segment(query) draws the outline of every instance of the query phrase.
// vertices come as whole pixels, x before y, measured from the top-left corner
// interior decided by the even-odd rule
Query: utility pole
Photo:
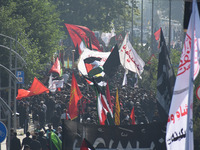
[[[11,122],[11,113],[8,113],[8,122],[7,126],[8,132],[8,142],[6,143],[7,145],[8,150],[10,150],[10,136]],[[9,85],[8,98],[8,106],[12,107],[11,106],[11,97],[12,91],[11,78],[11,74],[9,74],[9,83],[8,87]],[[11,70],[12,64],[12,51],[11,53],[12,45],[12,40],[10,40],[10,45],[9,60],[9,70]]]
[[[141,44],[143,50],[143,0],[141,0]]]
[[[170,54],[170,50],[171,36],[171,0],[169,0],[169,35],[168,46],[169,52]]]
[[[153,30],[153,26],[154,18],[153,20],[154,12],[154,0],[152,0],[152,21],[151,25],[152,23],[151,28],[151,42],[152,54],[153,54],[154,49],[153,45],[153,41],[154,37],[153,38],[154,35]]]
[[[133,45],[133,8],[134,0],[132,0],[132,20],[131,33],[131,42]]]
[[[16,131],[17,127],[17,120],[16,116],[17,108],[17,103],[16,99],[17,93],[17,84],[15,80],[14,81],[14,100],[13,98],[14,102],[13,100],[14,104],[14,113],[15,111],[13,119],[14,130]],[[16,76],[17,68],[17,57],[15,54],[15,66],[14,71]],[[16,35],[15,46],[15,50],[17,53],[17,37]]]

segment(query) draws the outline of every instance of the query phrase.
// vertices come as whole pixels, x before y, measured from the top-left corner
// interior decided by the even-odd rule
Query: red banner
[[[47,88],[35,77],[31,86],[28,90],[20,89],[18,89],[18,94],[16,98],[17,100],[21,100],[22,98],[29,97],[34,95],[38,95],[43,93],[46,92],[48,93],[49,91],[49,89]]]
[[[82,98],[82,93],[81,93],[76,80],[73,72],[72,77],[71,86],[70,99],[69,103],[69,107],[68,111],[69,109],[69,114],[71,118],[71,120],[75,119],[78,115],[78,109],[77,105],[78,101]]]
[[[99,51],[103,51],[102,50],[99,45],[99,42],[95,36],[94,32],[93,32],[89,29],[87,27],[75,25],[69,24],[65,24],[65,25],[68,30],[70,36],[74,44],[74,47],[78,46],[79,54],[79,56],[82,52],[79,47],[81,42],[82,42],[83,39],[87,45],[89,45],[89,41],[91,42],[92,48],[93,49],[95,49]]]

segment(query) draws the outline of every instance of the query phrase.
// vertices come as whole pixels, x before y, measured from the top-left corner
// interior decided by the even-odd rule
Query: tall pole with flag
[[[198,9],[196,0],[193,0],[192,13],[190,19],[191,20],[189,26],[191,28],[188,28],[189,30],[191,29],[192,34],[191,41],[192,39],[191,48],[191,62],[194,62],[194,63],[190,65],[190,76],[189,81],[190,79],[189,85],[188,107],[189,106],[188,108],[187,121],[186,140],[186,150],[194,149],[193,130],[193,87],[194,81],[199,72],[199,68],[198,55],[199,47],[198,49],[199,44],[197,43],[198,41],[198,36],[200,36],[200,33],[197,28],[199,28],[200,24]],[[194,70],[198,69],[198,72],[196,76],[195,77]],[[195,60],[197,64],[196,67],[198,68],[195,68],[195,62]],[[196,46],[193,45],[197,44],[196,45]],[[191,27],[190,26],[191,23]]]
[[[198,51],[199,50],[200,28],[199,30],[200,22],[199,15],[196,0],[193,0],[193,6],[188,28],[182,53],[178,71],[175,85],[171,104],[168,119],[166,137],[166,145],[168,150],[177,150],[175,149],[184,150],[194,150],[193,133],[193,83],[199,72]]]

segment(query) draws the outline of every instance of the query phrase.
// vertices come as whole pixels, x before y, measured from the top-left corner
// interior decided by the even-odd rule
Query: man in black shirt
[[[47,150],[47,140],[45,136],[44,137],[44,132],[42,131],[39,132],[38,141],[40,142],[42,149],[43,150]]]
[[[36,135],[32,135],[32,142],[30,144],[31,149],[34,150],[42,150],[41,143],[36,139]]]
[[[14,132],[14,136],[11,140],[10,145],[10,150],[21,150],[22,146],[21,145],[20,139],[18,137],[17,139],[17,134],[18,133]]]
[[[28,131],[26,132],[26,136],[22,141],[22,146],[29,145],[30,147],[30,143],[32,142],[32,139],[30,137],[30,132]]]

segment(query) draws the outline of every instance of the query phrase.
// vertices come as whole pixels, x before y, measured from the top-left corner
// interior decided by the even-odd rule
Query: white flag
[[[56,86],[57,85],[53,84],[52,75],[52,73],[49,77],[49,84],[48,88],[51,92],[55,92],[56,90]]]
[[[52,92],[56,92],[57,88],[63,88],[64,80],[65,79],[59,80],[52,80],[52,73],[49,78],[49,85],[48,89]]]
[[[166,134],[166,142],[167,150],[194,150],[193,141],[193,107],[193,81],[197,76],[199,72],[198,52],[200,41],[199,43],[200,30],[199,32],[200,23],[197,5],[193,0],[193,8],[189,23],[189,24],[181,57],[175,85],[171,104],[169,112],[168,119]]]
[[[122,44],[120,50],[119,48],[119,53],[120,61],[121,63],[124,68],[136,73],[137,73],[140,78],[141,78],[141,75],[144,69],[142,68],[146,65],[145,64],[144,62],[136,52],[132,46],[128,38],[128,33],[127,33]]]
[[[64,80],[65,79],[60,79],[62,80],[53,80],[52,84],[55,84],[56,86],[56,88],[63,88]]]
[[[84,59],[88,58],[89,57],[96,57],[101,58],[100,63],[99,61],[99,66],[103,66],[103,65],[107,59],[110,54],[110,52],[102,52],[91,50],[87,49],[89,48],[85,48],[81,50],[83,50],[83,51],[80,57],[79,58],[78,65],[78,69],[81,73],[83,75],[88,75],[88,73],[85,66]]]

